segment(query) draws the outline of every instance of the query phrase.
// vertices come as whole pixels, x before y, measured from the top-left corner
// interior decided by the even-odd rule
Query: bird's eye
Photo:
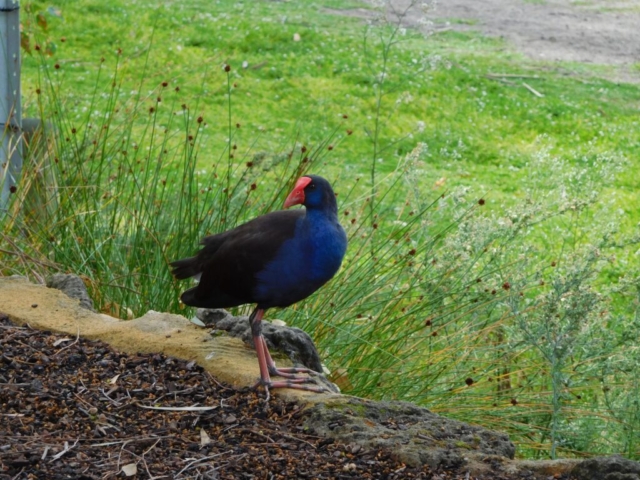
[[[310,190],[314,190],[316,186],[315,185],[314,183],[310,183],[307,188]]]

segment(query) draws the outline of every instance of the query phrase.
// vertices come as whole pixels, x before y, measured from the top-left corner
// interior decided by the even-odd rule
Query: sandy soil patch
[[[448,29],[460,31],[478,31],[485,35],[503,38],[519,51],[532,58],[540,60],[577,62],[616,66],[608,76],[620,81],[640,82],[640,0],[617,1],[593,0],[436,0],[432,7],[425,10],[420,4],[424,2],[413,0],[389,0],[390,10],[404,13],[403,22],[406,26],[420,29],[426,33]],[[351,16],[371,17],[371,12],[363,9],[348,11]],[[380,0],[367,0],[372,4],[379,4]]]

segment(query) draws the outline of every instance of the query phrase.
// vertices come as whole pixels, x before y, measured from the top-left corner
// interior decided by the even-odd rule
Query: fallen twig
[[[200,463],[207,461],[220,456],[225,455],[232,453],[233,453],[233,450],[229,450],[229,451],[216,454],[191,461],[191,463],[185,467],[180,471],[176,474],[176,477]],[[190,459],[185,459],[186,462]],[[247,454],[243,454],[241,455],[245,455]]]
[[[75,341],[68,345],[62,348],[55,353],[54,354],[53,356],[55,356],[59,354],[63,351],[69,348],[78,343],[79,339],[79,327],[77,330],[77,335]]]
[[[109,392],[110,393],[117,389],[117,388],[112,389],[108,392],[105,392],[103,388],[100,388],[100,391],[102,395],[110,401],[117,406],[121,406],[122,404],[119,402],[113,399],[109,396]]]
[[[206,411],[213,410],[218,408],[218,406],[203,406],[197,407],[199,406],[177,407],[159,407],[149,406],[137,404],[138,407],[147,409],[167,411]]]
[[[522,82],[522,85],[532,93],[536,96],[540,98],[544,97],[544,95],[539,92],[525,82]]]
[[[172,438],[172,435],[165,435],[167,436],[153,437],[140,437],[136,438],[136,437],[120,440],[119,441],[105,442],[93,444],[89,444],[90,447],[99,447],[110,446],[125,443],[153,440],[159,440],[167,438]]]
[[[272,444],[276,442],[272,439],[272,438],[267,435],[262,434],[254,430],[246,428],[240,429],[241,432],[249,433],[260,437],[266,440]]]
[[[280,435],[286,438],[297,441],[302,442],[310,446],[315,450],[317,447],[311,443],[302,439],[299,438],[292,435],[287,434],[282,432],[279,432]]]
[[[149,480],[154,480],[167,477],[167,475],[157,476],[153,476],[150,471],[147,463],[145,457],[145,455],[155,448],[157,444],[162,440],[158,439],[154,444],[142,453],[141,458],[142,462],[144,463],[145,469],[149,477]]]
[[[499,78],[487,77],[492,80],[506,85],[513,86],[518,86],[518,84],[512,81],[506,79],[500,78]]]
[[[52,462],[60,458],[65,454],[67,453],[77,445],[79,441],[79,439],[77,439],[74,443],[73,445],[69,446],[68,442],[64,441],[64,450],[53,456],[50,462]]]
[[[537,75],[516,74],[500,73],[489,73],[485,75],[490,78],[507,78],[530,79],[538,79],[541,78]]]

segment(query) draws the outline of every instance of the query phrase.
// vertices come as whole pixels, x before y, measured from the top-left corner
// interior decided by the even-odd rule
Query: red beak
[[[297,182],[294,188],[285,200],[284,205],[285,209],[298,204],[303,204],[305,200],[304,190],[309,183],[311,183],[312,179],[308,177],[301,177]]]

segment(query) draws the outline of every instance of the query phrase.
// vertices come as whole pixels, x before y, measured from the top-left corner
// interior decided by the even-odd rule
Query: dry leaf
[[[192,323],[198,326],[202,327],[206,327],[206,324],[196,317],[194,317],[189,321]]]
[[[123,466],[121,471],[127,476],[133,476],[137,474],[137,467],[135,463],[131,463]]]
[[[20,38],[21,38],[20,42],[21,46],[25,52],[31,55],[32,53],[30,41],[30,38],[28,34],[24,32],[20,32]]]
[[[338,386],[341,391],[348,390],[352,389],[353,387],[348,375],[348,370],[343,368],[338,368],[332,372],[329,378],[332,382]]]
[[[114,376],[114,377],[109,380],[108,381],[109,384],[111,384],[115,385],[118,379],[121,374],[118,374]]]
[[[212,442],[209,436],[206,431],[202,428],[200,430],[201,443],[201,447],[203,447],[211,443]]]
[[[38,25],[45,31],[47,30],[48,26],[46,18],[44,14],[42,13],[38,13],[36,18],[37,22]]]

